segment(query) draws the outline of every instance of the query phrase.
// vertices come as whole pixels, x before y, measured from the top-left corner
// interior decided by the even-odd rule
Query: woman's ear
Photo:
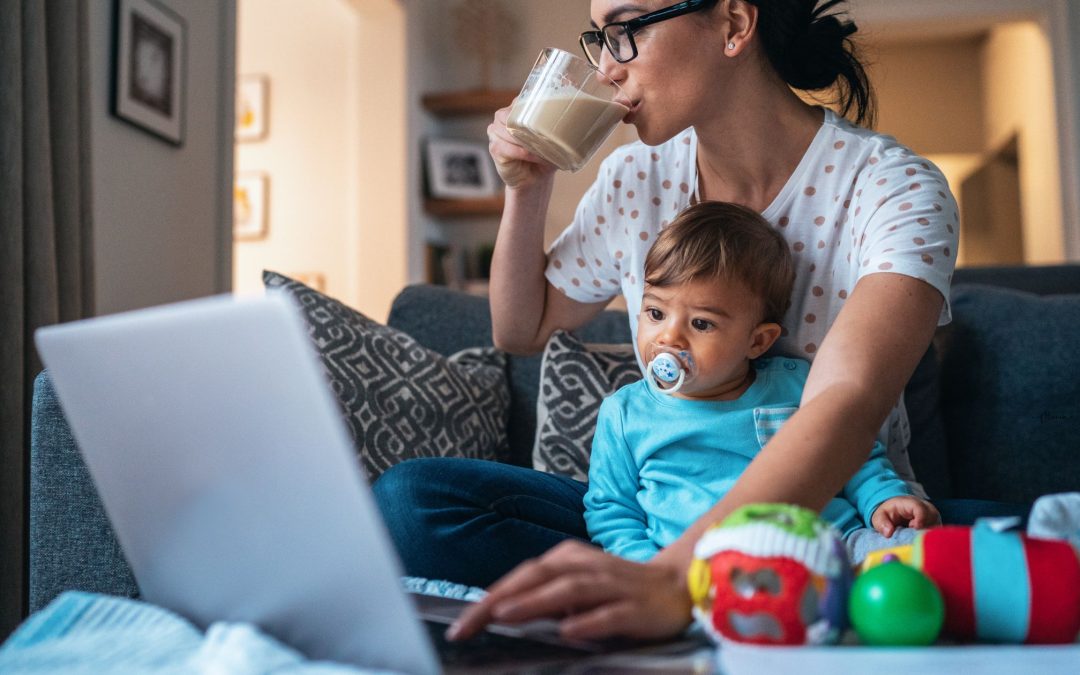
[[[756,30],[758,15],[758,8],[746,0],[727,0],[723,8],[727,25],[723,37],[725,41],[725,54],[729,56],[735,56],[743,51]]]
[[[763,322],[756,326],[751,335],[751,340],[748,358],[753,359],[757,358],[764,354],[775,342],[780,337],[782,330],[781,326],[777,323],[769,322]]]

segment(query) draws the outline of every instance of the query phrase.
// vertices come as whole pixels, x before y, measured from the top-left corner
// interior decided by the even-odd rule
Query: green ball
[[[935,583],[920,571],[897,560],[893,560],[870,569],[858,576],[851,589],[848,605],[850,620],[863,643],[879,646],[918,646],[929,645],[937,639],[944,621],[944,601]]]

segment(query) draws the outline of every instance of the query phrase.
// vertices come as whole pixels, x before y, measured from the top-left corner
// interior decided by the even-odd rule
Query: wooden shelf
[[[477,89],[471,90],[435,93],[422,96],[421,101],[424,108],[433,114],[446,117],[485,114],[491,114],[500,108],[510,105],[514,97],[518,94],[518,90],[492,90]]]
[[[457,199],[425,199],[424,208],[429,214],[440,217],[488,216],[501,214],[504,206],[504,199],[501,194],[495,197],[485,198]]]

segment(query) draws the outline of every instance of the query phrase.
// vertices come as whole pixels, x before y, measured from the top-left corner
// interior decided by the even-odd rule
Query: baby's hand
[[[877,507],[872,515],[871,524],[874,529],[886,537],[891,537],[897,527],[910,527],[920,529],[927,528],[941,523],[940,515],[937,509],[928,502],[913,496],[899,496],[884,501]]]

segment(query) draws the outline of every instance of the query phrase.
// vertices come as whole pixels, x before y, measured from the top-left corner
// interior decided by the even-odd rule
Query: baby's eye
[[[655,308],[650,308],[646,310],[649,317],[651,319],[654,321],[659,321],[664,318],[663,313],[659,310]]]
[[[712,323],[706,320],[702,319],[693,319],[691,324],[695,330],[704,331],[708,330],[712,327]]]

